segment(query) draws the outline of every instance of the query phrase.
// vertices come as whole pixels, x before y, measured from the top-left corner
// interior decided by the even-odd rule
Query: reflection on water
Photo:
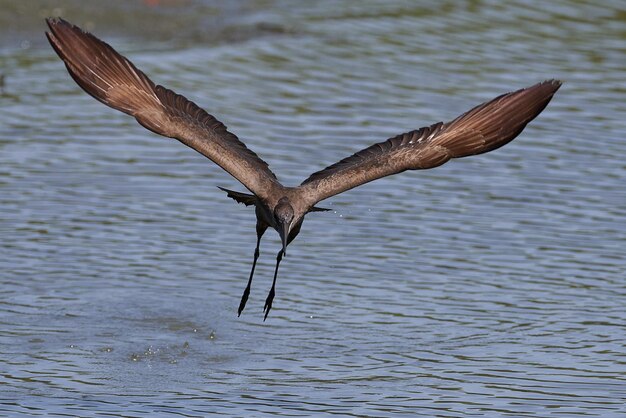
[[[624,7],[618,2],[592,6],[578,1],[536,2],[519,6],[482,2],[419,4],[400,1],[284,2],[280,1],[226,2],[177,1],[113,2],[111,7],[10,1],[3,5],[0,71],[5,79],[0,101],[0,316],[1,414],[144,415],[149,414],[199,416],[215,413],[244,416],[320,413],[361,416],[419,415],[428,416],[618,416],[624,413],[625,215],[624,117]],[[374,182],[326,202],[335,212],[310,215],[283,266],[272,316],[263,324],[261,313],[279,243],[275,233],[265,238],[249,305],[240,319],[235,313],[248,273],[255,241],[253,212],[225,197],[215,186],[242,187],[205,159],[175,142],[151,135],[132,120],[95,102],[76,87],[43,39],[41,16],[57,13],[90,28],[127,54],[157,82],[183,93],[218,117],[263,157],[286,184],[297,184],[311,173],[375,141],[455,115],[498,94],[554,77],[566,82],[546,111],[515,142],[492,154],[456,161],[432,171],[406,173]]]

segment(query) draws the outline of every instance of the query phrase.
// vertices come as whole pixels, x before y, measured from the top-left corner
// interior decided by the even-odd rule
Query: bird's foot
[[[247,286],[242,296],[238,310],[238,317],[240,316],[246,305],[250,292],[250,286]]]
[[[275,292],[273,288],[272,288],[269,293],[266,300],[263,312],[265,313],[264,317],[264,321],[266,320],[269,313],[272,307],[272,303],[275,295]]]

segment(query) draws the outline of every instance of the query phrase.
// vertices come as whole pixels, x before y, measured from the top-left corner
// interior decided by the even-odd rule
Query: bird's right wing
[[[561,81],[549,80],[524,89],[502,95],[488,102],[481,104],[448,123],[438,123],[391,138],[384,142],[375,144],[310,176],[299,187],[303,196],[311,206],[324,199],[379,178],[409,170],[426,169],[439,166],[451,159],[484,153],[499,148],[512,140],[521,133],[525,126],[543,110],[561,85]]]
[[[135,117],[140,124],[158,134],[177,139],[210,159],[238,180],[249,190],[261,198],[265,198],[278,183],[276,177],[265,162],[249,149],[219,121],[192,102],[170,90],[154,83],[128,60],[103,41],[62,19],[46,19],[50,29],[46,34],[53,48],[64,62],[70,75],[83,90],[104,104]]]

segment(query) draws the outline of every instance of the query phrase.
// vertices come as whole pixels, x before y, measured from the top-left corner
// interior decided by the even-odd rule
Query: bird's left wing
[[[135,117],[140,124],[158,134],[176,139],[197,151],[213,161],[238,180],[249,190],[261,198],[265,198],[278,183],[276,177],[265,162],[249,149],[219,121],[191,101],[160,85],[156,85],[141,71],[128,60],[103,41],[62,19],[46,19],[50,30],[46,34],[53,48],[64,62],[71,76],[83,90],[104,104]]]
[[[561,85],[561,81],[549,80],[524,89],[502,95],[474,108],[448,123],[441,122],[391,138],[384,142],[375,144],[320,171],[313,174],[299,186],[299,190],[310,206],[329,197],[371,181],[407,170],[427,169],[439,166],[452,159],[484,153],[499,148],[512,140],[521,133],[525,126],[543,110]]]

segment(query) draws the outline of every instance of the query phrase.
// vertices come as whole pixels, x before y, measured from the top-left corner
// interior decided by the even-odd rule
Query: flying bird
[[[283,245],[277,255],[272,285],[264,306],[264,321],[270,312],[275,294],[276,279],[279,266],[288,246],[299,234],[305,215],[311,212],[328,210],[316,206],[320,201],[371,181],[408,170],[429,169],[442,165],[451,159],[486,153],[505,145],[519,135],[528,123],[541,113],[561,85],[559,80],[548,80],[523,89],[501,95],[466,112],[450,122],[440,122],[401,134],[366,148],[332,165],[312,174],[297,187],[283,186],[266,163],[213,116],[183,96],[155,83],[126,58],[95,36],[60,18],[50,18],[46,20],[51,32],[46,32],[48,40],[65,65],[72,78],[86,92],[104,104],[134,117],[142,126],[155,133],[176,139],[213,161],[240,182],[251,193],[245,193],[219,188],[236,201],[255,208],[257,240],[250,275],[239,305],[238,314],[242,312],[247,302],[258,257],[261,238],[269,227],[275,228]]]

